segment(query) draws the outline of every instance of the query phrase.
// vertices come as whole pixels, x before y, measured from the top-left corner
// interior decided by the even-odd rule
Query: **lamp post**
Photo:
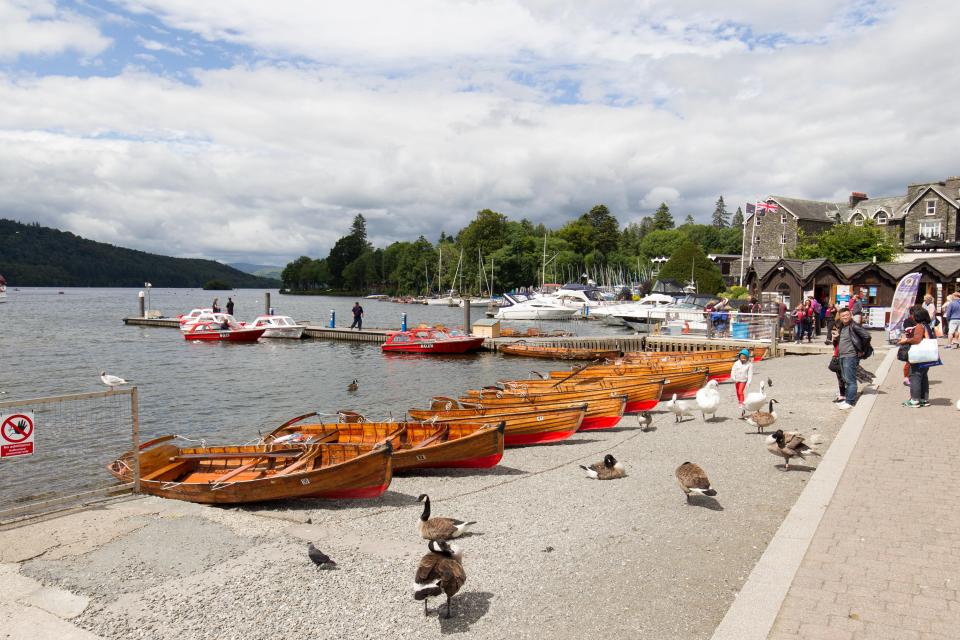
[[[150,301],[150,291],[153,285],[149,282],[145,282],[144,287],[146,291],[147,297],[147,306],[146,313],[145,317],[149,317],[150,313],[151,306]]]

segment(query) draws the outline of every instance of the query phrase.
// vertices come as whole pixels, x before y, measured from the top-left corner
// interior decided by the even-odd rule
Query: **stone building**
[[[759,213],[747,211],[742,249],[744,270],[749,269],[751,263],[757,260],[776,260],[790,256],[797,246],[799,229],[811,237],[838,223],[862,225],[868,220],[888,230],[895,241],[902,245],[905,252],[948,252],[960,250],[960,177],[950,177],[945,180],[908,185],[904,195],[871,198],[863,192],[853,192],[845,202],[814,201],[773,195],[767,197],[763,202],[776,205],[776,211]]]

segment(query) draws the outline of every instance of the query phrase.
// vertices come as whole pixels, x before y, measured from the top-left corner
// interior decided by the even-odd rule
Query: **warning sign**
[[[34,451],[34,417],[32,413],[0,415],[0,459],[5,458],[32,455]]]

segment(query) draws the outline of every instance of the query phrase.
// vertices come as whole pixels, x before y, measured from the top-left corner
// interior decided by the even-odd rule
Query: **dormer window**
[[[851,220],[854,226],[864,226],[864,217],[859,211],[854,214]]]
[[[887,213],[881,210],[876,213],[874,220],[877,225],[886,225],[888,221],[888,217]]]
[[[936,214],[936,199],[930,199],[925,201],[925,207],[926,215],[932,216]]]

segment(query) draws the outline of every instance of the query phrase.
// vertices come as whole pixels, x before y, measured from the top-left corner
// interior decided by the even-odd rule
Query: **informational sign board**
[[[34,451],[34,443],[35,431],[34,416],[32,412],[13,414],[0,414],[0,459],[33,455]]]
[[[866,321],[865,326],[878,329],[886,327],[887,319],[891,307],[870,307],[865,309],[866,313]]]
[[[836,303],[838,307],[848,306],[852,294],[850,285],[846,285],[838,284],[836,287]]]

